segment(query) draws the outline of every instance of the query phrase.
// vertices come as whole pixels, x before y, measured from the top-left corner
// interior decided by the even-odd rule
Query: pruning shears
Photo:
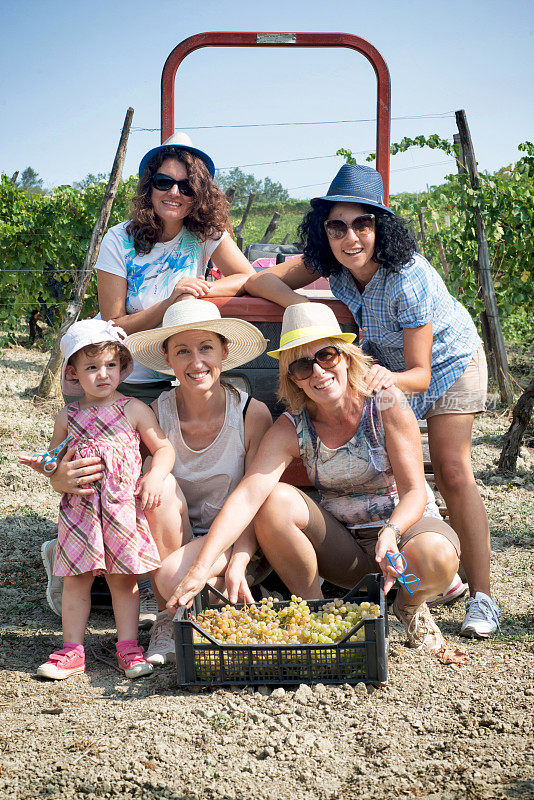
[[[50,451],[38,452],[34,453],[32,457],[40,460],[44,472],[51,475],[57,468],[59,458],[62,451],[68,447],[68,444],[73,437],[70,433],[63,441]]]

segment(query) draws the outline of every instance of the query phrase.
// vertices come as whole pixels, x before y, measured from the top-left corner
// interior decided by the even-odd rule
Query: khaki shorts
[[[423,418],[427,419],[433,416],[447,414],[476,414],[484,412],[486,409],[488,370],[483,346],[481,345],[460,377],[430,408]]]
[[[368,573],[378,572],[379,568],[375,558],[375,549],[379,531],[381,526],[362,529],[348,529],[330,513],[321,507],[312,499],[299,489],[297,489],[307,504],[309,511],[309,522],[304,532],[321,531],[323,538],[330,543],[331,552],[338,550],[337,545],[345,541],[348,533],[353,539],[350,556],[345,548],[344,554],[347,562],[346,566],[350,572],[356,579]],[[445,537],[453,546],[459,559],[461,550],[459,538],[456,533],[446,522],[441,519],[428,516],[424,516],[411,526],[402,534],[399,545],[399,552],[412,539],[418,535],[427,532],[436,533]],[[332,579],[326,574],[327,580]],[[343,572],[343,565],[339,566]],[[352,558],[352,564],[348,563]],[[336,583],[336,579],[331,582]]]

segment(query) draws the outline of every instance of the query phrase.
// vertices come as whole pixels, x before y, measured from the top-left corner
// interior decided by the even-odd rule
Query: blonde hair
[[[279,387],[277,395],[291,413],[300,413],[305,406],[310,411],[314,404],[305,393],[289,375],[288,368],[291,363],[305,354],[306,346],[302,345],[279,352]],[[367,396],[372,394],[365,383],[364,378],[373,362],[372,358],[364,354],[360,347],[333,337],[320,340],[316,343],[319,349],[328,345],[335,345],[346,357],[348,362],[347,369],[347,381],[352,393]]]

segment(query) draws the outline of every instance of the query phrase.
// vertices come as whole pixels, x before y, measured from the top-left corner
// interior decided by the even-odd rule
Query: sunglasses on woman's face
[[[328,369],[338,365],[341,359],[341,352],[336,346],[327,346],[317,351],[313,357],[302,357],[290,363],[288,367],[288,373],[296,380],[304,380],[309,378],[313,373],[313,367],[316,362],[322,369]]]
[[[193,191],[189,182],[187,179],[183,179],[177,180],[163,173],[157,173],[152,176],[152,186],[159,191],[168,191],[176,184],[180,193],[185,196],[193,196]]]
[[[349,225],[342,219],[327,219],[324,223],[324,228],[329,239],[339,239],[344,238],[347,234],[350,227],[356,235],[364,237],[369,235],[374,231],[375,221],[375,216],[371,214],[357,216]]]

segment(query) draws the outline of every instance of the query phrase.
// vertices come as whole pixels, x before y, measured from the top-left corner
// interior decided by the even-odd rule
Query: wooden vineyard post
[[[439,229],[437,221],[433,219],[432,223],[432,227],[433,231],[436,236],[436,244],[438,251],[442,268],[446,279],[448,279],[450,271],[449,266],[447,262],[445,252],[441,240],[439,236]]]
[[[425,221],[423,209],[420,209],[418,213],[418,217],[420,229],[420,233],[421,249],[422,254],[425,255],[426,229],[427,231],[426,225],[426,221]]]
[[[485,227],[478,205],[475,210],[476,230],[478,245],[477,277],[484,301],[489,343],[495,357],[498,383],[502,402],[510,406],[513,401],[513,395],[509,373],[505,346],[497,307],[491,270],[489,252]],[[480,186],[474,150],[464,109],[455,113],[460,138],[461,150],[464,156],[472,187],[477,190]]]
[[[264,244],[269,242],[273,235],[277,227],[280,217],[280,212],[275,212],[266,230],[264,235],[260,241],[260,243]]]
[[[235,228],[234,232],[236,239],[238,245],[241,250],[243,249],[243,240],[241,235],[243,230],[249,213],[255,198],[255,193],[250,193],[247,204],[240,223]]]
[[[81,311],[85,294],[99,250],[104,233],[109,220],[110,213],[120,180],[126,152],[126,148],[134,110],[130,107],[127,111],[117,151],[97,222],[96,221],[82,267],[78,274],[73,296],[69,302],[60,328],[41,378],[37,393],[39,397],[47,398],[53,395],[62,360],[60,348],[60,340],[67,330],[78,318]]]

